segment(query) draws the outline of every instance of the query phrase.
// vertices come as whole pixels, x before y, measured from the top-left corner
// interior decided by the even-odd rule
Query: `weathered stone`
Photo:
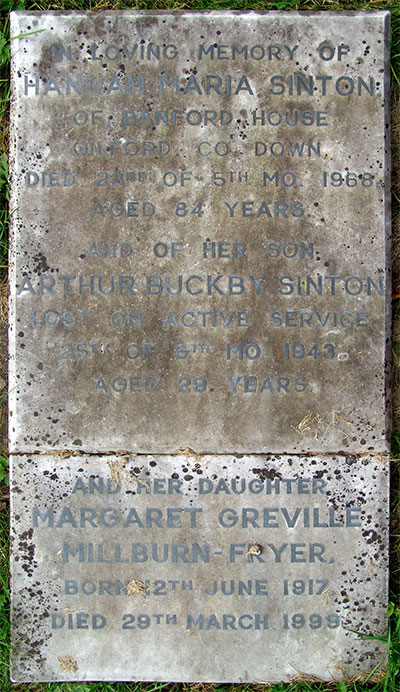
[[[12,137],[11,374],[13,680],[22,682],[56,680],[281,681],[306,673],[327,680],[348,678],[385,667],[385,645],[377,640],[362,640],[358,634],[382,635],[386,627],[388,460],[385,456],[389,427],[386,361],[388,334],[388,174],[385,135],[388,126],[387,91],[388,13],[339,14],[257,13],[13,13],[12,22]]]
[[[11,449],[17,453],[52,450],[168,452],[189,447],[198,452],[277,452],[387,450],[388,426],[385,360],[388,325],[386,230],[389,192],[385,134],[389,125],[386,103],[388,13],[338,14],[128,13],[13,13],[12,19],[12,106],[12,200]]]
[[[66,458],[49,455],[17,456],[13,457],[12,492],[15,521],[13,535],[13,681],[78,680],[280,681],[305,673],[326,680],[352,677],[385,666],[385,644],[376,640],[362,640],[358,634],[383,635],[386,625],[387,569],[387,459],[380,457],[196,456],[173,456],[75,456]]]

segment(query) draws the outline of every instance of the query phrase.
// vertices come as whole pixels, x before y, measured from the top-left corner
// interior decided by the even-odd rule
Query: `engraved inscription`
[[[342,17],[326,32],[319,17],[279,18],[216,16],[205,35],[201,15],[190,14],[181,20],[191,40],[178,41],[171,16],[146,15],[144,23],[133,13],[129,31],[118,14],[112,37],[104,14],[101,35],[88,17],[83,34],[77,18],[60,19],[57,33],[47,38],[47,18],[40,33],[17,39],[13,76],[14,114],[28,122],[53,120],[53,126],[39,128],[33,140],[23,131],[13,144],[16,173],[13,187],[15,272],[12,285],[16,325],[13,356],[18,383],[11,395],[15,413],[11,433],[13,450],[44,449],[118,450],[168,452],[189,447],[197,452],[241,452],[387,449],[386,381],[384,376],[387,287],[385,225],[386,181],[384,138],[384,14],[375,25],[373,57],[360,20]],[[38,395],[50,378],[62,383],[63,397],[57,387],[47,393],[45,406]],[[19,36],[29,19],[19,14],[15,34]],[[23,235],[18,228],[29,217],[33,232]],[[27,407],[18,407],[22,391]],[[134,400],[135,417],[128,415]]]

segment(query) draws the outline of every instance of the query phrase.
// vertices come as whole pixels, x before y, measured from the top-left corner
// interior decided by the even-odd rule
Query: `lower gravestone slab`
[[[17,455],[12,458],[13,538],[13,652],[12,677],[14,681],[89,680],[241,681],[278,682],[305,673],[326,680],[347,678],[385,667],[385,644],[376,640],[362,640],[359,634],[382,635],[386,625],[387,567],[387,458],[378,456],[205,456],[180,454],[163,456],[95,456]]]

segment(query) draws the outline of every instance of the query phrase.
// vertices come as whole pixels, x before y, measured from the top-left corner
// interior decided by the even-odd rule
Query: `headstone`
[[[390,415],[388,377],[389,327],[388,13],[334,14],[202,12],[176,13],[122,11],[95,13],[12,13],[12,215],[10,448],[13,456],[13,680],[63,680],[280,681],[305,673],[325,679],[345,678],[385,666],[385,648],[378,641],[362,641],[358,633],[383,635],[387,586],[387,458]]]

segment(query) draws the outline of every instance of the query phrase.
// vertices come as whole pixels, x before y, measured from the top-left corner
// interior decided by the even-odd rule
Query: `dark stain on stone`
[[[282,474],[275,469],[259,468],[253,468],[252,471],[254,474],[259,476],[260,480],[264,480],[269,479],[271,480],[276,479],[282,479]]]
[[[40,252],[35,255],[34,254],[33,260],[36,264],[36,265],[33,270],[34,273],[40,275],[49,271],[50,269],[49,265],[47,264],[47,260],[43,253]]]

